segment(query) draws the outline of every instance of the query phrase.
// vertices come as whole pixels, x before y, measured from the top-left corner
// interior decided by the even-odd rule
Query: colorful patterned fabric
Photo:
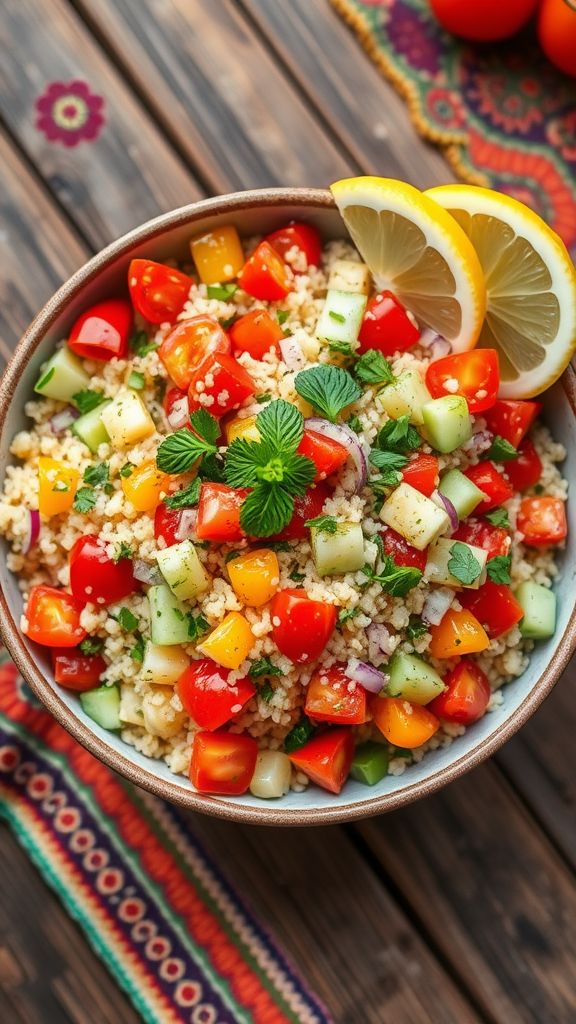
[[[133,1002],[142,1020],[151,1024],[330,1024],[331,1017],[303,982],[269,934],[264,930],[204,851],[179,812],[171,806],[123,782],[72,739],[38,703],[4,653],[0,657],[0,814],[14,831],[23,847]]]
[[[540,213],[553,226],[576,257],[576,87],[573,81],[555,70],[538,47],[530,30],[507,42],[490,47],[463,43],[442,30],[431,11],[429,0],[331,0],[335,8],[354,29],[370,56],[406,99],[416,127],[424,137],[442,146],[456,173],[466,181],[495,188],[516,197]]]

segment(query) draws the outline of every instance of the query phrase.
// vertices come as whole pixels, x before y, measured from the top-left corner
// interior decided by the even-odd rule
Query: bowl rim
[[[252,824],[292,827],[331,824],[357,820],[402,807],[416,799],[430,795],[485,761],[525,724],[553,688],[576,648],[576,615],[572,615],[544,671],[520,705],[489,739],[481,741],[427,779],[409,784],[401,790],[355,802],[336,802],[331,806],[321,808],[283,809],[281,803],[264,803],[260,806],[238,804],[185,789],[175,781],[161,779],[153,771],[136,764],[127,756],[114,749],[72,713],[42,673],[26,647],[4,592],[0,589],[0,637],[23,677],[49,712],[79,743],[108,767],[152,794],[188,809],[223,819]],[[258,189],[228,194],[185,205],[148,221],[122,236],[95,255],[76,271],[44,305],[22,336],[0,381],[0,438],[3,433],[9,406],[21,376],[46,332],[81,290],[120,257],[171,229],[189,224],[213,214],[228,214],[259,207],[292,206],[295,212],[300,208],[335,209],[331,193],[326,189],[293,187]],[[576,373],[570,365],[560,379],[572,410],[576,416]]]

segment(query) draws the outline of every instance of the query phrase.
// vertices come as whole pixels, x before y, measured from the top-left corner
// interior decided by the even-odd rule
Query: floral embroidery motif
[[[83,141],[96,141],[105,123],[103,111],[105,102],[102,97],[92,93],[87,83],[79,80],[68,82],[51,82],[36,100],[35,107],[37,113],[36,128],[43,133],[50,142],[60,143],[69,148],[75,147]]]

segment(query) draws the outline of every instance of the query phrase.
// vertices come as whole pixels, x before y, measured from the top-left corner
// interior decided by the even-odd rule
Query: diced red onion
[[[28,554],[37,542],[40,532],[40,515],[38,510],[27,510],[27,530],[26,535],[23,541],[22,550],[23,554]]]
[[[472,452],[475,454],[479,454],[487,450],[492,444],[493,435],[488,430],[480,430],[472,435],[471,438],[462,445],[463,450],[467,452]]]
[[[453,503],[442,492],[435,490],[432,495],[432,499],[438,507],[443,508],[446,512],[449,518],[452,532],[454,532],[458,529],[459,523],[459,518]]]
[[[334,424],[325,419],[317,418],[310,418],[305,421],[305,427],[317,432],[341,444],[347,449],[354,466],[354,479],[351,493],[359,493],[365,485],[368,475],[368,461],[366,448],[359,439],[356,433],[344,424]]]
[[[173,431],[186,427],[189,421],[189,412],[188,397],[185,396],[175,401],[167,417],[168,422]]]
[[[389,680],[388,676],[377,669],[373,665],[359,661],[355,658],[351,658],[348,663],[345,670],[345,675],[362,686],[367,691],[375,694],[379,693]]]
[[[381,654],[388,656],[393,653],[394,646],[390,632],[384,624],[372,622],[366,631],[370,648],[370,658],[374,655]]]
[[[133,560],[133,570],[134,578],[140,582],[149,585],[158,585],[164,582],[162,575],[158,567],[140,559]]]
[[[453,602],[455,596],[454,591],[448,588],[440,587],[431,590],[425,601],[421,615],[423,621],[430,625],[438,625],[441,621]]]
[[[71,406],[68,406],[55,414],[50,418],[49,423],[51,429],[54,434],[59,435],[69,428],[75,420],[79,418],[80,414],[78,410]]]
[[[187,539],[194,534],[196,526],[198,513],[196,509],[182,509],[179,522],[174,534],[179,542]]]
[[[305,358],[300,345],[296,339],[290,335],[280,340],[279,345],[283,361],[290,370],[296,370],[301,368],[305,362]]]
[[[452,346],[450,342],[431,328],[426,328],[422,333],[418,343],[424,348],[427,349],[432,361],[448,355],[452,352]]]

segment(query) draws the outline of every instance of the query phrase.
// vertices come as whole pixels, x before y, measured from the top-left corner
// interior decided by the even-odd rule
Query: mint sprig
[[[358,384],[346,370],[330,365],[319,365],[299,372],[295,378],[294,385],[298,394],[307,401],[319,412],[329,420],[334,423],[337,417],[342,410],[358,400],[362,395],[362,391]]]

